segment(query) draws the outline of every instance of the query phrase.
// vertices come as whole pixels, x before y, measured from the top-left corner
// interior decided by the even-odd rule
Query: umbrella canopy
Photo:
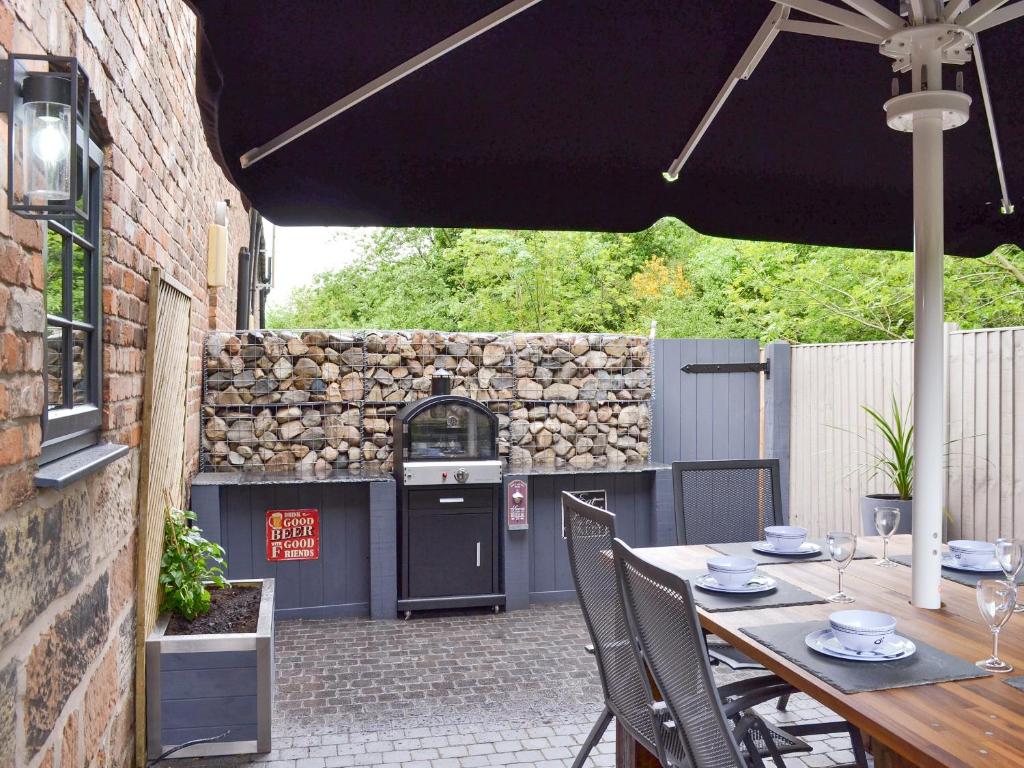
[[[270,3],[193,0],[200,13],[201,61],[198,90],[211,144],[237,185],[264,213],[281,224],[363,224],[636,230],[670,214],[711,235],[859,247],[915,249],[913,603],[919,607],[940,608],[940,543],[944,486],[943,253],[982,256],[1004,242],[1022,243],[1021,216],[1014,214],[1007,180],[1024,179],[1024,102],[1017,98],[1024,0],[768,0],[741,3],[584,0],[485,2],[422,2]]]
[[[890,96],[891,62],[869,44],[784,33],[772,44],[749,81],[739,83],[674,185],[661,176],[696,127],[772,8],[771,2],[665,2],[661,0],[543,0],[243,170],[239,156],[501,6],[508,0],[289,0],[191,0],[200,18],[200,63],[197,90],[210,146],[236,185],[264,216],[281,225],[392,225],[631,231],[645,228],[662,216],[675,216],[703,233],[730,237],[881,249],[912,248],[911,137],[887,128],[882,104]],[[946,252],[980,257],[1002,243],[1024,243],[1022,216],[1000,214],[1001,194],[976,71],[966,66],[965,91],[975,99],[973,118],[946,136]],[[1019,98],[1024,59],[1019,30],[1009,25],[981,33],[1007,178],[1024,188],[1024,100]]]

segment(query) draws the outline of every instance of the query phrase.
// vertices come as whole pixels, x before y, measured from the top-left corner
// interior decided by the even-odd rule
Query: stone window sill
[[[63,489],[72,483],[96,473],[114,461],[127,454],[129,450],[129,446],[112,443],[101,443],[81,450],[41,466],[35,476],[35,486],[40,487]]]

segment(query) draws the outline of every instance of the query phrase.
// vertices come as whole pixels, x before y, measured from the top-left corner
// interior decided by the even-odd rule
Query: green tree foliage
[[[660,336],[786,339],[805,343],[902,338],[913,336],[913,260],[911,254],[728,240],[703,236],[677,221],[666,218],[643,232],[623,234],[492,230],[383,229],[366,239],[361,257],[345,268],[319,275],[311,286],[294,291],[287,306],[269,314],[271,327],[358,327],[647,333],[654,319]],[[1004,248],[980,260],[946,258],[947,319],[967,328],[1024,325],[1024,254],[1017,248]]]

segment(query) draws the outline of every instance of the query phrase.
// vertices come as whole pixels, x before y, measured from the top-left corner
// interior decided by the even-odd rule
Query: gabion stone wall
[[[646,338],[615,335],[441,333],[430,331],[258,331],[210,334],[206,347],[201,460],[205,470],[314,470],[318,472],[362,466],[392,468],[391,418],[402,404],[430,395],[431,374],[442,367],[454,375],[453,392],[484,402],[499,418],[501,455],[517,466],[544,465],[586,468],[647,461],[650,441],[651,356]]]

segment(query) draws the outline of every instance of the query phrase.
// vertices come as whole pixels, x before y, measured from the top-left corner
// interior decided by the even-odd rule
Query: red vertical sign
[[[266,560],[272,561],[318,560],[320,544],[319,515],[318,509],[266,510]]]

